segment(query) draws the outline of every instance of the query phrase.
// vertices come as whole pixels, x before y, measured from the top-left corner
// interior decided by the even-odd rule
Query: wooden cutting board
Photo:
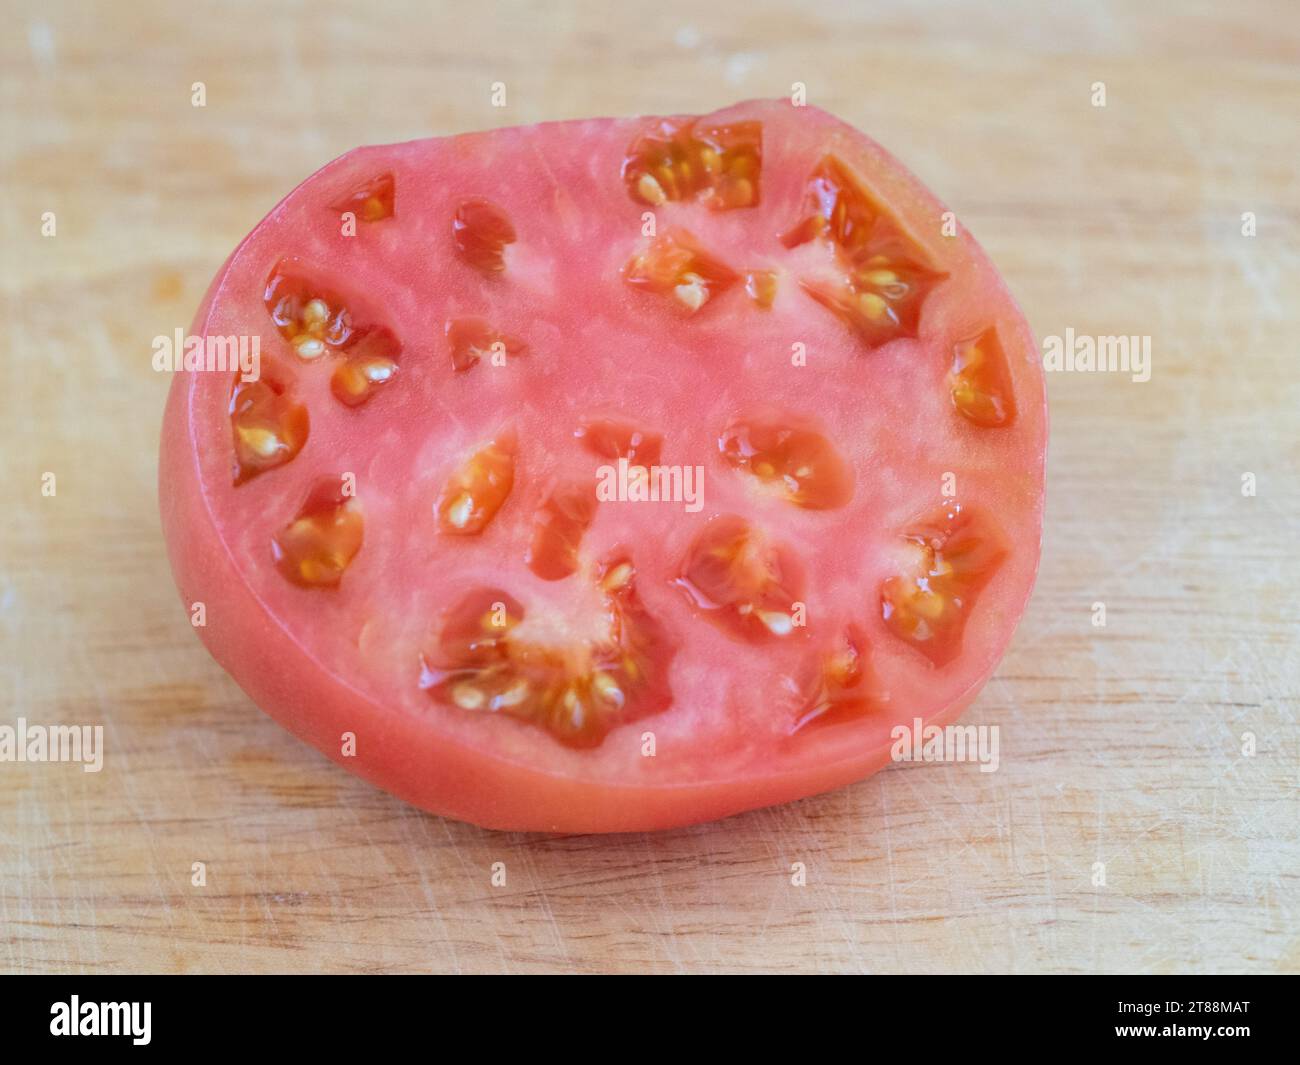
[[[387,4],[79,4],[8,0],[0,54],[4,317],[0,428],[0,721],[102,724],[107,756],[97,775],[71,765],[0,764],[0,968],[8,971],[529,970],[602,971],[1295,971],[1300,969],[1300,656],[1298,640],[1300,411],[1300,13],[1294,3],[1052,5],[722,3],[465,5]],[[902,766],[830,795],[681,831],[610,838],[499,834],[421,814],[343,773],[260,714],[193,638],[170,581],[156,514],[156,443],[167,380],[150,370],[150,338],[187,325],[208,281],[237,240],[298,180],[353,145],[593,114],[705,111],[743,97],[787,95],[792,83],[893,150],[963,218],[1005,273],[1038,334],[1150,335],[1153,373],[1145,384],[1120,374],[1053,373],[1048,517],[1039,587],[1007,657],[966,720],[1001,728],[1001,769],[984,775],[972,765]],[[492,82],[506,84],[507,107],[491,106]],[[55,212],[57,236],[41,236],[42,213]]]

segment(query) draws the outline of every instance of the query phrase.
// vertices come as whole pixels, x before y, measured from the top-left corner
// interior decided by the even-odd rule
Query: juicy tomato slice
[[[422,807],[491,827],[572,831],[636,830],[700,821],[845,785],[888,764],[896,724],[952,722],[995,669],[1033,586],[1041,527],[1047,410],[1034,339],[999,276],[967,231],[939,225],[945,208],[872,140],[815,108],[758,100],[713,114],[557,123],[355,150],[298,186],[240,245],[214,281],[190,332],[204,338],[260,338],[260,377],[201,371],[176,375],[164,424],[159,487],[169,554],[185,602],[207,604],[202,640],[260,706],[341,764]],[[339,754],[344,732],[356,736],[355,753]]]

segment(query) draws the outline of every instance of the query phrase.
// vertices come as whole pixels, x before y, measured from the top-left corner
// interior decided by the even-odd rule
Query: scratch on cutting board
[[[548,927],[552,935],[552,940],[556,954],[561,956],[566,963],[570,960],[571,954],[555,916],[554,909],[548,893],[542,885],[546,879],[537,861],[538,852],[526,846],[517,848],[516,852],[521,854],[529,882],[535,886],[530,891],[531,896],[538,900]]]
[[[899,916],[897,906],[898,885],[895,871],[891,813],[888,797],[888,789],[885,785],[886,774],[882,773],[876,776],[873,782],[873,789],[876,793],[879,803],[881,823],[883,830],[886,866],[888,877],[889,931],[896,958],[900,956],[898,933]]]
[[[416,872],[421,895],[427,906],[427,912],[437,920],[442,943],[450,953],[447,967],[459,975],[465,972],[460,956],[450,935],[446,920],[438,905],[437,895],[427,874],[421,843],[433,843],[431,824],[432,818],[422,811],[408,810],[402,812],[398,817],[402,846]],[[326,878],[329,874],[329,867],[320,859],[319,864],[322,876]]]

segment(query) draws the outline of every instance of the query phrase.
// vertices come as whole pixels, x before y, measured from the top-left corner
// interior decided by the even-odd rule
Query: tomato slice
[[[949,723],[974,699],[1003,654],[1033,586],[1039,553],[1048,411],[1033,335],[994,268],[966,231],[945,232],[943,206],[874,141],[815,108],[755,100],[714,114],[558,123],[355,150],[300,184],[239,246],[215,279],[191,330],[197,336],[260,337],[260,378],[200,371],[177,374],[167,405],[160,463],[160,499],[172,568],[185,602],[205,602],[207,625],[197,630],[214,656],[267,712],[345,767],[427,809],[495,828],[582,831],[641,830],[697,822],[838,787],[887,765],[895,725]]]

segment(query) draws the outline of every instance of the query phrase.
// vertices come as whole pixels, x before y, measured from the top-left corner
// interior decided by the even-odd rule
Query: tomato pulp
[[[213,281],[190,333],[261,337],[260,377],[199,370],[177,373],[166,408],[160,463],[161,510],[173,572],[186,604],[204,603],[203,643],[261,708],[343,766],[427,810],[495,828],[576,831],[653,829],[701,821],[846,785],[887,764],[895,725],[950,723],[982,687],[1005,650],[1031,591],[1039,557],[1047,425],[1044,384],[1032,334],[988,258],[931,194],[872,140],[818,109],[758,100],[706,116],[562,122],[354,150],[297,187],[238,247]]]

